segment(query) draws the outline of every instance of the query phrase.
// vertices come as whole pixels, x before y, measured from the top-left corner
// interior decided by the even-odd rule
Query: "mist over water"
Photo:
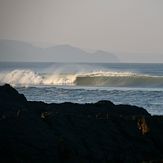
[[[151,114],[163,114],[163,64],[95,64],[75,64],[53,63],[0,63],[0,84],[8,83],[15,87],[19,92],[25,94],[28,100],[42,101],[50,103],[53,102],[61,103],[59,102],[68,102],[87,103],[96,102],[100,100],[110,100],[118,104],[122,103],[135,105],[146,108]]]

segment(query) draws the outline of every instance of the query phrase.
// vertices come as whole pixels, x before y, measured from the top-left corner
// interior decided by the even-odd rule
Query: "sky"
[[[99,49],[108,51],[116,54],[122,61],[131,62],[135,61],[139,62],[143,61],[154,62],[163,62],[163,0],[0,0],[0,39],[5,39],[18,40],[37,43],[41,45],[46,43],[50,45],[57,44],[70,44],[70,45],[85,49]]]

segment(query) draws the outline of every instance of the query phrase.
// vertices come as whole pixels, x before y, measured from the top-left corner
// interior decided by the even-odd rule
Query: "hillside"
[[[11,40],[0,40],[0,61],[17,61],[17,62],[21,61],[48,62],[79,62],[117,62],[119,61],[117,57],[115,55],[105,51],[99,50],[95,51],[97,52],[91,53],[87,52],[79,48],[73,47],[69,45],[58,45],[46,48],[42,48],[34,46],[32,44],[24,42]]]

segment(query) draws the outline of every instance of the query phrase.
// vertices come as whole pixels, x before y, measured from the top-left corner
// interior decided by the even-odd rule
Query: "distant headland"
[[[43,62],[66,62],[77,63],[82,62],[97,63],[102,62],[100,63],[107,62],[119,62],[119,61],[118,57],[114,54],[102,50],[98,50],[94,52],[86,52],[86,51],[79,48],[68,45],[59,45],[53,46],[46,48],[42,48],[23,41],[7,40],[0,39],[0,61],[14,61],[19,62],[23,61],[27,62],[38,62],[36,61]]]

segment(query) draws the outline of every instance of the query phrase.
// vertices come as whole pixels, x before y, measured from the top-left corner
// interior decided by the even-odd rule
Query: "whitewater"
[[[78,64],[72,63],[73,64],[63,63],[14,63],[0,62],[0,84],[9,83],[14,87],[21,93],[25,94],[28,100],[43,101],[49,103],[54,102],[59,103],[64,102],[89,103],[96,102],[100,100],[110,100],[117,104],[124,103],[126,104],[137,105],[146,109],[152,114],[163,114],[163,64],[130,64],[110,63],[106,64],[98,63],[91,64],[85,63]]]

